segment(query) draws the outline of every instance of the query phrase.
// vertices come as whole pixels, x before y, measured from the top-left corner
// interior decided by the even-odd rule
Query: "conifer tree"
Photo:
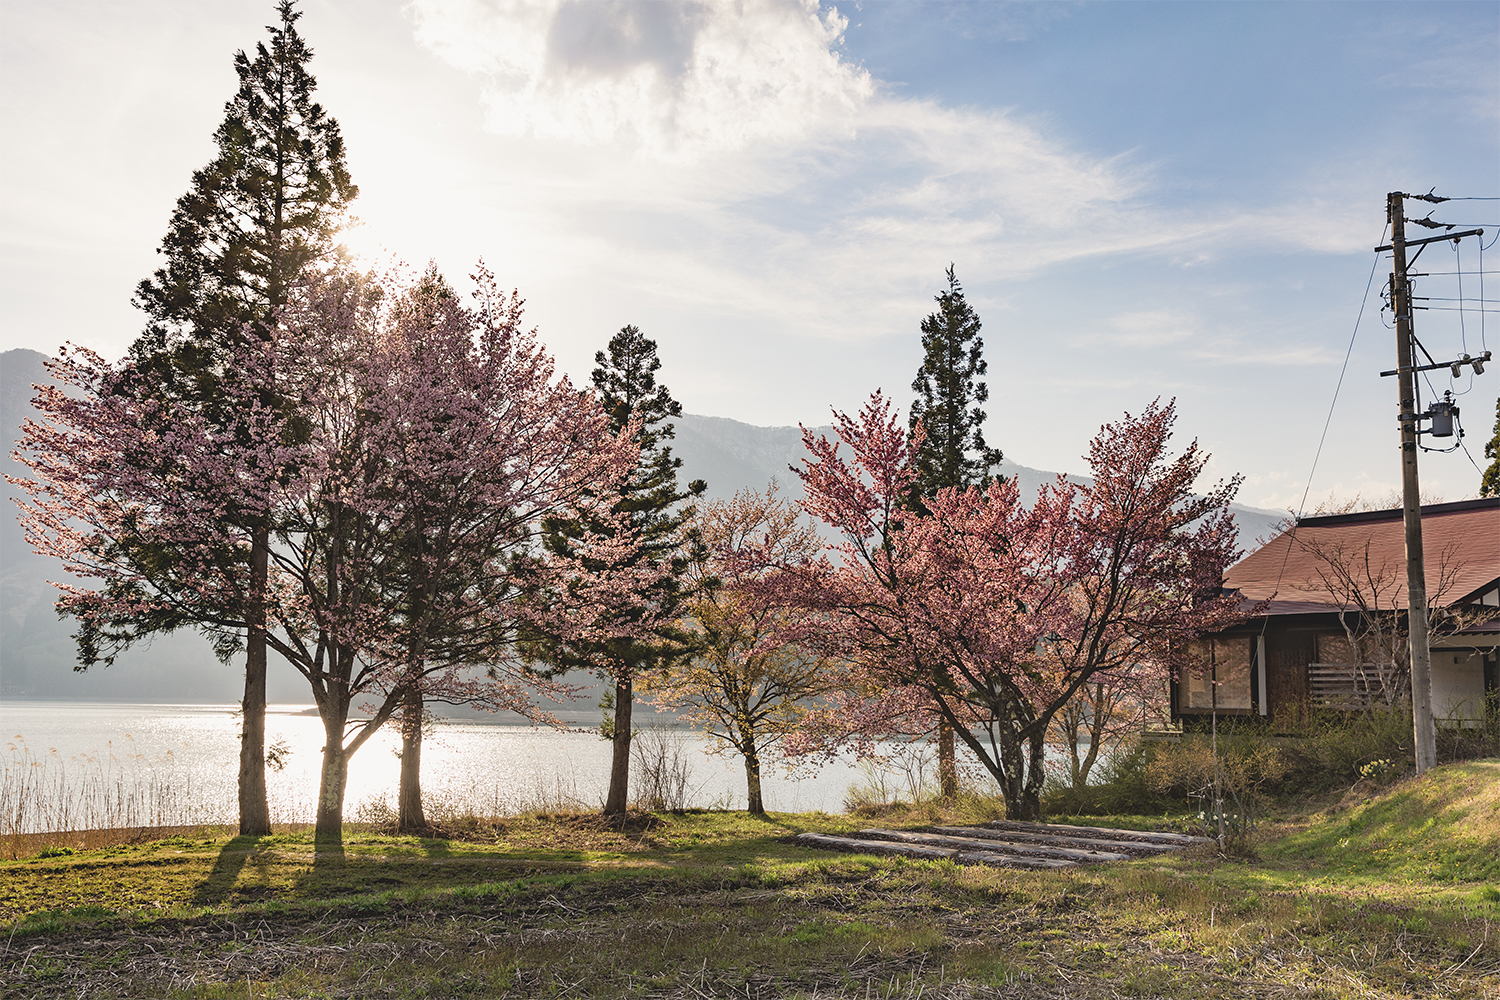
[[[676,624],[685,612],[689,590],[685,581],[697,543],[689,525],[694,509],[683,502],[703,494],[707,483],[698,479],[681,491],[676,478],[682,459],[673,456],[668,441],[676,435],[670,419],[681,415],[681,406],[654,376],[661,366],[656,343],[628,324],[612,337],[606,351],[597,351],[592,379],[616,434],[638,418],[640,459],[614,507],[615,522],[587,518],[555,519],[546,526],[544,545],[555,554],[570,554],[586,534],[610,535],[627,531],[638,543],[629,565],[613,567],[616,571],[640,570],[647,583],[631,608],[616,612],[634,618],[630,624],[649,626],[650,637],[581,642],[548,637],[533,647],[533,652],[556,672],[575,668],[598,669],[614,686],[605,703],[614,713],[603,729],[613,745],[610,783],[604,813],[617,816],[627,810],[634,681],[641,673],[659,671],[691,651],[690,637]]]
[[[1483,497],[1500,496],[1500,399],[1496,401],[1496,420],[1492,439],[1486,444],[1484,453],[1491,461],[1482,474],[1479,493]]]
[[[233,59],[240,84],[214,137],[218,152],[209,164],[192,175],[191,189],[178,200],[159,251],[164,264],[137,287],[134,303],[149,317],[146,329],[130,350],[140,381],[121,389],[147,399],[173,399],[192,404],[220,424],[230,420],[219,386],[226,360],[245,337],[263,338],[301,277],[335,262],[334,238],[357,191],[348,173],[340,127],[312,97],[317,83],[306,67],[313,54],[295,29],[300,16],[291,0],[280,0],[268,41],[258,44],[253,58],[240,50]],[[254,835],[270,833],[265,787],[264,734],[266,651],[263,604],[268,568],[268,528],[262,511],[240,510],[229,514],[254,528],[246,566],[246,665],[239,781],[240,833]]]
[[[988,447],[981,431],[986,415],[982,408],[988,397],[980,318],[966,300],[952,263],[945,273],[949,287],[934,298],[940,307],[920,323],[924,359],[911,388],[918,395],[911,408],[909,426],[913,431],[920,422],[925,435],[914,456],[915,479],[909,500],[912,510],[927,512],[922,498],[944,488],[988,487],[1002,456],[999,450]],[[949,799],[957,794],[954,733],[947,722],[938,723],[938,760],[940,792]]]
[[[982,429],[986,415],[981,406],[989,399],[980,319],[968,303],[951,263],[946,273],[949,288],[935,297],[939,308],[920,323],[924,360],[911,387],[917,395],[910,412],[910,427],[921,424],[926,435],[916,454],[917,481],[912,504],[920,506],[920,496],[947,487],[987,486],[1002,458],[1001,452],[986,445]]]

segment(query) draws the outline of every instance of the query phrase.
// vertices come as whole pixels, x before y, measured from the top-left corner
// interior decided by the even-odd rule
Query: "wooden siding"
[[[1307,678],[1307,665],[1315,659],[1315,632],[1269,630],[1266,636],[1267,688],[1270,715],[1273,721],[1293,719],[1304,712],[1308,697]]]

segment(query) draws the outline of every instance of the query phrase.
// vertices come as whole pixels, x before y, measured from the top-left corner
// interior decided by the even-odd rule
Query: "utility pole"
[[[1426,431],[1437,436],[1451,435],[1456,408],[1448,401],[1434,404],[1424,415],[1416,412],[1416,373],[1447,368],[1456,380],[1464,366],[1471,366],[1476,374],[1482,374],[1491,352],[1476,358],[1464,353],[1460,359],[1449,361],[1417,365],[1414,354],[1413,301],[1408,273],[1407,247],[1418,246],[1417,256],[1430,244],[1484,235],[1481,229],[1452,233],[1453,226],[1422,219],[1413,221],[1428,228],[1450,230],[1445,235],[1408,241],[1405,235],[1404,200],[1410,198],[1435,204],[1450,200],[1432,193],[1413,195],[1395,192],[1388,193],[1387,213],[1392,235],[1392,244],[1375,248],[1377,252],[1392,251],[1391,304],[1396,320],[1398,368],[1380,374],[1398,377],[1400,435],[1402,454],[1403,506],[1407,568],[1409,645],[1412,694],[1415,762],[1419,775],[1436,766],[1436,730],[1432,707],[1431,665],[1417,457],[1420,419],[1432,419],[1434,426]]]
[[[1419,775],[1436,766],[1436,737],[1432,706],[1431,667],[1418,471],[1418,456],[1411,295],[1408,284],[1403,192],[1391,192],[1388,196],[1388,219],[1392,233],[1393,269],[1391,279],[1391,298],[1396,326],[1405,544],[1407,567],[1409,645],[1416,771]]]

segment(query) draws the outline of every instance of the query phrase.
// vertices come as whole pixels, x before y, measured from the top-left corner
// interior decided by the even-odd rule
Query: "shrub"
[[[1287,745],[1288,770],[1281,784],[1285,791],[1322,792],[1352,785],[1363,777],[1361,769],[1376,761],[1389,761],[1384,778],[1398,777],[1414,768],[1412,721],[1409,707],[1399,705],[1391,707],[1378,707],[1367,713],[1348,715],[1340,713],[1313,713],[1293,734]]]
[[[662,728],[652,727],[636,733],[631,740],[635,767],[635,794],[637,808],[647,811],[681,811],[686,807],[690,792],[691,762],[691,748],[684,745],[683,734],[670,732]]]
[[[1159,744],[1142,740],[1136,740],[1122,746],[1118,752],[1103,762],[1098,769],[1100,783],[1078,788],[1061,784],[1048,787],[1043,793],[1043,810],[1048,815],[1078,815],[1145,814],[1165,812],[1171,803],[1147,781],[1148,768],[1157,755]]]

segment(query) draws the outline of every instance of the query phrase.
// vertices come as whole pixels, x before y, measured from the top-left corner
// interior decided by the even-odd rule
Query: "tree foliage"
[[[935,297],[939,307],[921,322],[923,361],[911,387],[917,395],[910,412],[909,425],[913,431],[920,425],[923,433],[913,459],[915,478],[912,505],[920,510],[921,497],[945,488],[985,487],[1002,458],[1001,451],[988,447],[982,431],[986,415],[982,407],[989,397],[980,318],[967,301],[952,264],[946,271],[948,289]]]
[[[694,524],[704,546],[688,572],[693,592],[685,622],[694,652],[648,686],[659,705],[684,710],[722,747],[742,755],[746,772],[748,808],[751,813],[765,812],[760,778],[766,755],[793,731],[804,715],[807,700],[829,691],[839,683],[836,665],[810,648],[801,638],[818,624],[806,611],[782,605],[754,586],[767,574],[766,563],[799,564],[815,558],[823,543],[813,528],[801,523],[797,506],[778,496],[774,481],[764,493],[744,489],[730,500],[708,502],[698,510]],[[757,565],[742,557],[752,545],[764,557]]]
[[[797,749],[828,749],[921,725],[926,716],[946,720],[1001,787],[1011,817],[1039,816],[1046,732],[1057,714],[1087,682],[1149,662],[1171,667],[1182,661],[1188,640],[1242,617],[1233,598],[1218,595],[1222,571],[1237,553],[1229,505],[1238,482],[1221,483],[1201,497],[1191,489],[1207,458],[1194,444],[1175,457],[1167,453],[1175,409],[1154,403],[1142,414],[1104,426],[1090,447],[1093,482],[1083,487],[1060,477],[1027,509],[1010,481],[992,484],[988,491],[947,489],[923,498],[925,515],[907,510],[920,440],[904,434],[890,405],[877,393],[855,419],[836,413],[836,442],[804,431],[806,507],[845,539],[813,567],[786,566],[774,581],[783,599],[827,616],[826,647],[851,658],[878,698],[847,697],[819,713]]]
[[[306,67],[314,54],[294,27],[300,17],[291,0],[279,0],[279,23],[268,27],[270,39],[257,45],[254,59],[241,50],[233,58],[239,86],[214,137],[218,153],[207,166],[193,173],[191,189],[178,200],[160,249],[165,263],[137,288],[135,302],[149,317],[147,330],[131,349],[132,358],[159,378],[189,379],[193,384],[177,387],[195,398],[215,398],[214,380],[247,325],[264,333],[291,289],[311,272],[325,270],[334,258],[334,237],[346,222],[346,209],[358,192],[349,175],[340,127],[313,98],[317,82]]]
[[[1500,399],[1496,401],[1496,419],[1492,439],[1485,445],[1484,456],[1492,461],[1482,473],[1479,494],[1482,497],[1500,496]]]
[[[307,679],[327,732],[315,833],[324,843],[340,838],[343,791],[350,759],[418,685],[425,697],[529,712],[534,679],[502,656],[521,628],[545,627],[572,640],[608,642],[626,638],[621,609],[632,605],[638,576],[585,572],[565,559],[536,560],[530,548],[544,519],[564,510],[585,510],[605,520],[639,454],[630,431],[611,435],[608,417],[593,399],[555,376],[550,358],[520,325],[521,304],[480,271],[474,307],[338,274],[309,288],[281,312],[268,340],[242,343],[222,384],[235,421],[224,427],[181,400],[139,401],[112,390],[137,372],[79,352],[53,364],[63,388],[45,390],[38,405],[47,420],[26,426],[21,457],[34,470],[25,524],[32,544],[63,559],[70,572],[103,583],[98,589],[64,588],[59,604],[93,631],[105,657],[146,629],[190,621],[229,640],[246,628],[253,603],[239,563],[254,531],[225,517],[225,510],[247,503],[268,511],[273,538],[264,607],[267,642]],[[575,556],[609,568],[630,563],[632,542],[616,534],[580,537]],[[542,608],[522,600],[550,578],[573,582],[563,600]],[[368,721],[351,721],[351,709],[363,698],[371,711]],[[267,384],[274,399],[298,399],[295,412],[265,400]]]

